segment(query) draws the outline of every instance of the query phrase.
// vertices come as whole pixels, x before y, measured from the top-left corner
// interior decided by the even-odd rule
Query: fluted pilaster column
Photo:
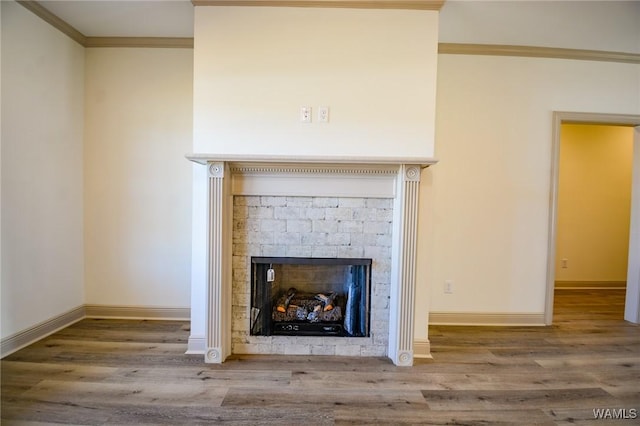
[[[397,182],[397,192],[394,211],[394,233],[391,301],[390,302],[389,345],[389,356],[396,365],[403,366],[413,366],[414,313],[417,257],[417,240],[419,188],[421,170],[421,166],[404,164],[400,166]]]
[[[208,163],[208,219],[207,288],[207,321],[205,331],[205,362],[210,363],[222,363],[231,352],[231,302],[231,251],[232,197],[230,191],[230,175],[227,163],[222,162]]]

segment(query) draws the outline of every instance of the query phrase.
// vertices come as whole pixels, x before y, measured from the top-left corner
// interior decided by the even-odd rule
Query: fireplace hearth
[[[251,257],[251,301],[250,332],[251,336],[269,336],[274,335],[303,336],[369,337],[371,272],[372,259],[352,258],[311,258],[289,257]]]

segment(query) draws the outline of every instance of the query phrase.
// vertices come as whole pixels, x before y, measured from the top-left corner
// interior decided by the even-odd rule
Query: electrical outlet
[[[444,287],[444,293],[447,294],[453,294],[453,281],[451,280],[445,280]]]
[[[318,107],[318,122],[324,123],[328,123],[329,121],[329,107],[327,106],[322,106]]]
[[[565,269],[568,268],[568,259],[566,258],[562,258],[561,261],[561,268]]]
[[[311,107],[307,106],[301,106],[300,109],[300,122],[305,123],[311,123],[312,109]]]

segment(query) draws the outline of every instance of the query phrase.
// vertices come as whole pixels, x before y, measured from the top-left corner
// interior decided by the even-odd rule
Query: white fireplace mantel
[[[217,162],[252,163],[273,163],[296,164],[351,165],[388,165],[411,164],[426,167],[436,164],[438,160],[432,157],[391,157],[387,156],[383,157],[351,156],[318,156],[274,155],[241,155],[223,154],[193,153],[185,156],[188,160],[205,165],[208,163]]]
[[[421,169],[437,163],[434,158],[399,157],[275,156],[221,155],[198,153],[185,156],[191,161],[207,166],[207,212],[206,309],[204,345],[205,362],[221,364],[231,353],[231,295],[232,207],[234,195],[336,196],[392,198],[394,202],[393,233],[391,269],[391,284],[388,355],[396,365],[409,366],[414,362],[414,328],[417,251],[418,200]]]

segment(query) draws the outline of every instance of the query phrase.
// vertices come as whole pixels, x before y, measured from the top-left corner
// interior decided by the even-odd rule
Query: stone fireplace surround
[[[397,366],[412,366],[414,357],[429,355],[428,343],[414,353],[414,319],[417,254],[417,233],[419,188],[421,169],[436,163],[433,158],[373,158],[266,156],[191,154],[188,159],[207,167],[207,269],[204,351],[205,363],[222,363],[232,352],[233,240],[233,214],[234,196],[261,197],[318,197],[374,199],[390,199],[393,205],[391,241],[388,323],[386,354]],[[363,351],[360,356],[366,356],[367,352]],[[374,352],[369,355],[381,355]]]

